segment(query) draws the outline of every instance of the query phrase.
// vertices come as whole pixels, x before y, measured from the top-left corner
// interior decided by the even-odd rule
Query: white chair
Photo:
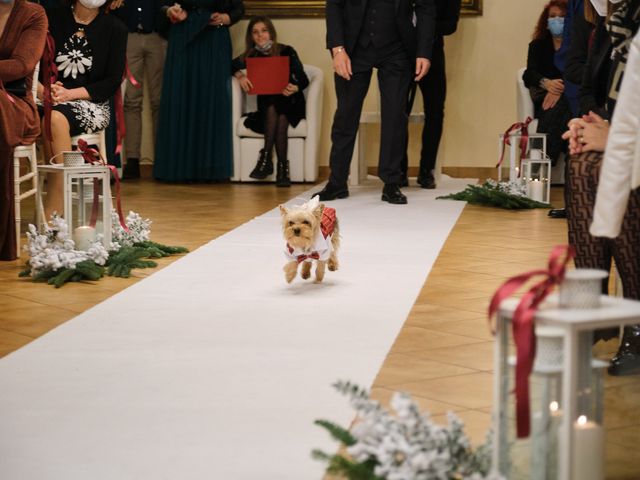
[[[518,69],[516,78],[517,92],[517,113],[519,121],[523,121],[528,117],[534,118],[534,105],[530,95],[529,89],[524,84],[523,77],[526,67]],[[565,160],[564,155],[560,155],[556,164],[551,170],[551,176],[552,184],[557,185],[563,185],[565,182]],[[528,126],[528,130],[530,134],[537,133],[538,123],[538,119],[534,119]]]
[[[293,182],[315,182],[318,175],[318,152],[322,112],[323,84],[323,74],[319,68],[311,65],[304,65],[304,69],[309,79],[309,85],[304,91],[306,102],[306,119],[301,120],[296,128],[289,127],[288,134],[288,155],[290,162],[290,177]],[[257,181],[248,176],[255,166],[260,150],[264,145],[264,136],[254,132],[244,126],[244,121],[248,112],[257,111],[256,96],[248,95],[241,89],[237,79],[232,76],[232,108],[234,175],[231,180],[245,182]],[[275,173],[266,180],[275,181]]]
[[[14,198],[15,220],[17,255],[20,256],[21,252],[21,201],[33,195],[37,200],[38,184],[37,155],[36,145],[35,142],[29,145],[21,145],[14,148],[13,155],[14,181]],[[37,94],[39,67],[39,62],[35,68],[33,77],[32,94],[35,102]],[[21,160],[27,159],[26,165],[28,169],[24,175],[20,175],[21,167]],[[22,192],[21,183],[30,182],[30,188],[26,191]],[[38,202],[36,200],[36,221],[40,222],[40,214]]]

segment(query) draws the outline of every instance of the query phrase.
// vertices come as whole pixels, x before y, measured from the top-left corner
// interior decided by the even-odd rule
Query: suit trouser
[[[337,105],[331,133],[332,145],[330,156],[330,183],[341,186],[346,185],[356,136],[358,131],[363,102],[369,87],[373,68],[377,68],[377,73],[381,99],[381,135],[379,161],[379,177],[386,183],[400,184],[402,179],[401,168],[407,137],[407,124],[406,101],[408,88],[411,80],[411,64],[407,52],[399,41],[378,49],[371,44],[366,47],[357,45],[351,57],[353,75],[349,81],[334,74],[337,99]]]
[[[153,139],[155,145],[155,136],[157,128],[162,88],[163,71],[166,53],[167,41],[156,33],[143,34],[139,33],[129,33],[127,47],[127,59],[129,68],[136,81],[142,84],[145,78],[145,70],[147,74],[148,89],[153,123]],[[144,88],[135,88],[128,79],[124,102],[124,108],[126,131],[126,148],[127,158],[140,158],[141,152],[143,94]]]

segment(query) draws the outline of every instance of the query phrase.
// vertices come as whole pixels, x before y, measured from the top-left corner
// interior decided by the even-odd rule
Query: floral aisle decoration
[[[521,182],[514,181],[504,182],[497,182],[494,180],[490,179],[485,181],[482,185],[468,185],[463,191],[449,195],[437,197],[437,199],[448,199],[466,201],[469,203],[508,209],[522,209],[551,208],[550,204],[539,202],[527,197],[526,185]]]
[[[319,450],[311,452],[314,458],[328,463],[327,473],[341,475],[350,480],[505,480],[501,477],[491,474],[491,435],[487,434],[487,442],[474,450],[463,430],[463,423],[454,413],[448,413],[448,425],[441,426],[433,422],[427,413],[421,413],[418,406],[408,394],[396,392],[391,401],[392,412],[382,407],[379,402],[371,399],[368,391],[352,383],[340,381],[333,385],[339,392],[348,397],[357,414],[355,425],[350,431],[327,420],[316,420],[316,424],[326,429],[334,439],[341,443],[346,453],[329,454]]]
[[[31,256],[19,277],[29,277],[36,282],[46,282],[58,288],[70,281],[97,280],[106,275],[127,278],[133,268],[147,268],[156,267],[157,263],[149,258],[160,258],[189,251],[185,248],[164,245],[150,241],[150,226],[152,222],[131,211],[125,221],[126,229],[120,224],[117,211],[112,209],[112,241],[108,249],[103,246],[101,235],[98,235],[85,251],[77,249],[66,221],[61,217],[54,215],[44,231],[40,233],[34,225],[30,225],[27,234],[28,242],[25,248]]]

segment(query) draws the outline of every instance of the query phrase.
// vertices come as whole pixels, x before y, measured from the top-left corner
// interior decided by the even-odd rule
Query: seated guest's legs
[[[278,116],[276,133],[275,138],[275,144],[277,159],[277,170],[276,185],[282,187],[287,187],[291,184],[289,171],[288,148],[288,132],[289,122],[285,114],[279,114]]]
[[[263,120],[264,124],[264,147],[260,152],[256,166],[250,174],[251,178],[263,180],[273,173],[272,151],[274,145],[277,128],[277,124],[278,116],[274,105],[269,105],[264,112],[264,116]]]
[[[62,113],[54,110],[51,116],[51,126],[52,140],[49,142],[44,136],[45,163],[48,163],[52,157],[55,163],[62,163],[63,159],[60,153],[64,151],[68,151],[72,148],[71,144],[70,127],[68,120]],[[47,177],[47,194],[45,198],[44,205],[45,214],[47,219],[55,212],[62,216],[64,207],[63,202],[63,177],[59,174],[49,174]],[[42,131],[45,132],[44,122],[43,120]]]

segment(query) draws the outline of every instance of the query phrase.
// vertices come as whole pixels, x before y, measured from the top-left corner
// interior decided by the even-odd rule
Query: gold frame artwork
[[[323,17],[325,13],[325,0],[245,0],[246,16],[261,15],[266,15],[272,17]],[[462,0],[462,15],[482,15],[482,0]]]

